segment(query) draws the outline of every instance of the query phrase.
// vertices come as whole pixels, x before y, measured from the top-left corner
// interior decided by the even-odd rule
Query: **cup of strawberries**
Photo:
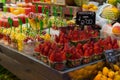
[[[56,51],[54,51],[50,54],[49,59],[49,65],[53,68],[60,71],[64,70],[66,67],[66,53],[63,51],[58,51],[60,52]]]

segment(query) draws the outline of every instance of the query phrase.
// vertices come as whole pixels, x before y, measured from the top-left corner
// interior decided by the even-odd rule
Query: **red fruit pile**
[[[14,16],[10,18],[14,21],[13,22],[12,26],[17,27],[19,26],[18,18],[20,18],[24,24],[25,22],[26,15],[25,17],[25,15],[21,15],[17,17]],[[10,26],[9,22],[8,21],[8,17],[2,17],[0,20],[0,27],[2,27],[9,28]]]
[[[103,46],[104,50],[116,49],[120,48],[119,47],[118,43],[116,39],[111,39],[111,37],[108,37],[99,43]]]
[[[56,42],[61,44],[68,43],[70,41],[77,42],[91,39],[92,38],[97,38],[99,36],[99,32],[96,30],[94,30],[90,27],[88,27],[82,31],[78,29],[70,30],[67,32],[64,31],[64,32],[61,31],[59,36],[56,36],[55,40]]]
[[[69,42],[68,35],[62,32],[61,31],[60,35],[55,37],[55,41],[60,44],[64,44]]]
[[[36,52],[39,52],[40,56],[41,55],[47,56],[50,62],[62,62],[70,60],[74,61],[77,60],[83,59],[83,62],[86,58],[90,58],[94,59],[92,57],[95,55],[101,56],[101,55],[104,50],[117,49],[119,48],[118,44],[116,39],[111,39],[111,37],[107,37],[106,39],[99,39],[99,40],[95,42],[96,41],[91,41],[87,42],[84,44],[79,43],[75,46],[71,45],[68,43],[64,43],[64,45],[58,45],[57,43],[53,42],[47,42],[47,41],[40,44],[35,49]],[[96,60],[100,59],[102,58],[99,58]],[[89,60],[88,63],[90,62]]]
[[[89,30],[91,31],[85,30],[82,31],[78,30],[72,30],[74,31],[70,30],[68,34],[69,39],[72,41],[80,41],[87,40],[91,38],[95,38],[99,36],[99,32],[94,30]]]
[[[82,45],[80,43],[75,47],[76,46],[72,46],[66,49],[69,49],[66,51],[68,56],[67,55],[67,59],[71,60],[75,60],[80,59],[84,56],[83,55]],[[64,48],[64,50],[65,50],[65,49]]]
[[[96,54],[100,54],[105,50],[118,49],[119,48],[117,40],[115,39],[112,40],[111,37],[107,37],[106,39],[100,39],[96,42],[92,42],[92,41],[84,44],[83,46],[84,56],[90,56]]]

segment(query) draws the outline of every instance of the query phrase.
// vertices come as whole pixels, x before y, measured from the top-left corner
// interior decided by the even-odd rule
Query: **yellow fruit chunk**
[[[83,5],[82,7],[85,9],[88,9],[88,5],[84,4]]]
[[[92,8],[96,5],[93,4],[89,4],[89,8]]]
[[[119,66],[117,65],[113,65],[115,71],[119,71]]]
[[[102,74],[98,74],[94,79],[95,80],[101,80]]]
[[[19,10],[15,10],[14,9],[13,14],[18,15],[20,14],[20,11]]]
[[[115,80],[120,80],[120,75],[116,75],[114,79]]]
[[[98,10],[98,7],[94,6],[93,8],[94,10]]]
[[[114,80],[110,78],[109,78],[106,80]]]
[[[107,77],[104,75],[102,75],[101,80],[107,80]]]
[[[107,76],[109,71],[110,70],[106,67],[104,67],[102,73],[103,71],[103,75]]]
[[[113,79],[115,74],[113,71],[109,71],[108,76],[109,78]]]

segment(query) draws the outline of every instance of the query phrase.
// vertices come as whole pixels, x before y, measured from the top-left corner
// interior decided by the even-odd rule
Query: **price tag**
[[[11,0],[11,3],[16,3],[16,0]]]
[[[95,12],[85,11],[83,12],[77,12],[76,19],[76,24],[84,26],[85,25],[95,25],[96,19],[96,13]]]
[[[56,0],[55,4],[65,5],[65,0]]]
[[[106,50],[104,54],[107,62],[110,63],[115,63],[119,60],[117,60],[118,52],[114,50]]]

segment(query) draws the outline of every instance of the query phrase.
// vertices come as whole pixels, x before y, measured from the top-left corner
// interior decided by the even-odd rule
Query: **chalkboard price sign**
[[[94,12],[88,11],[84,11],[82,12],[77,12],[76,17],[76,24],[84,26],[85,25],[95,25],[96,17],[96,13]]]
[[[114,50],[106,50],[104,54],[108,63],[116,63],[118,61],[117,58],[119,56],[118,53],[120,53]]]

